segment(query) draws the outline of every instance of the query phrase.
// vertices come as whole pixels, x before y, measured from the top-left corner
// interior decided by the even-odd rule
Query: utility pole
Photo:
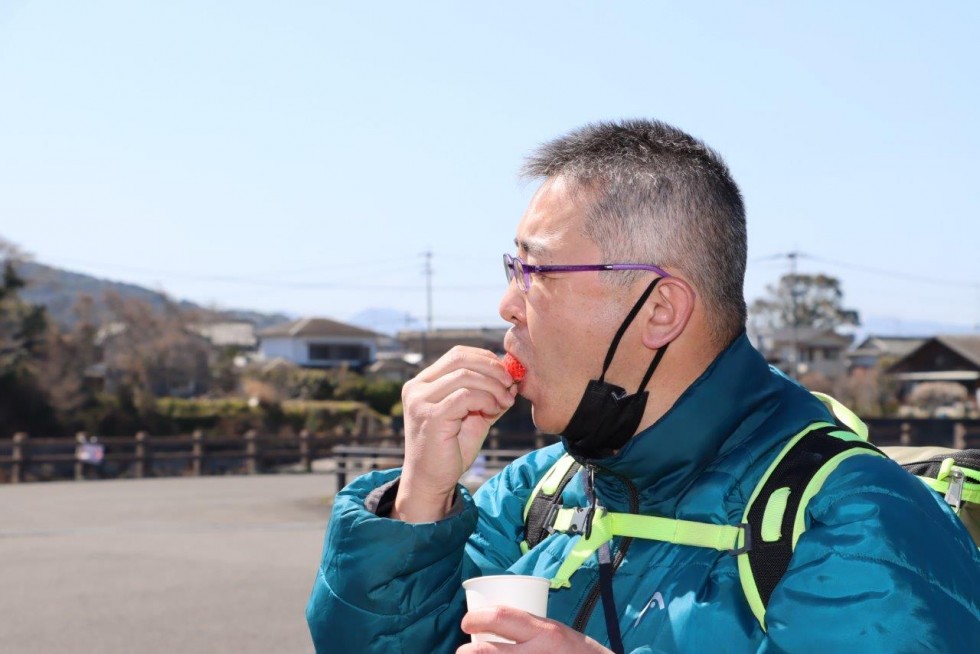
[[[432,255],[431,249],[423,253],[425,259],[423,273],[426,277],[427,320],[425,329],[422,333],[422,358],[423,366],[428,360],[428,349],[427,344],[428,338],[428,334],[432,329],[432,281],[433,271],[431,263]]]
[[[432,331],[432,282],[433,270],[431,264],[432,254],[431,250],[425,252],[424,255],[426,259],[424,272],[426,276],[427,304],[427,330]]]
[[[797,306],[798,287],[797,270],[797,260],[799,255],[798,251],[795,250],[787,254],[790,261],[791,271],[791,296],[792,318],[793,349],[792,358],[792,370],[791,374],[794,379],[798,378],[799,372],[799,339],[798,330],[799,324]]]

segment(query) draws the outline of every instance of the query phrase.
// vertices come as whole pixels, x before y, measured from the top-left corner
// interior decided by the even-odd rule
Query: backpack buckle
[[[728,553],[733,556],[737,556],[748,553],[752,548],[752,544],[751,527],[749,523],[744,522],[737,525],[744,532],[744,542],[742,546],[728,550]]]
[[[597,513],[600,518],[607,512],[602,506],[596,507],[578,507],[566,510],[573,512],[566,528],[559,531],[572,535],[582,534],[587,537],[590,530],[593,518]],[[553,504],[545,518],[546,530],[550,535],[558,531],[554,526],[558,516],[558,512],[562,507],[558,504]]]
[[[562,506],[558,501],[551,504],[543,522],[545,531],[550,535],[556,532],[554,525],[557,519],[558,511]]]
[[[949,486],[944,498],[945,502],[951,506],[955,513],[959,514],[962,501],[962,496],[964,488],[964,473],[960,468],[953,467],[950,472],[950,478]]]

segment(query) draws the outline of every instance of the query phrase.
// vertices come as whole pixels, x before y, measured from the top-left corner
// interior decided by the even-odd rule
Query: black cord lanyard
[[[625,654],[614,597],[612,582],[614,573],[609,542],[602,544],[598,550],[599,566],[599,577],[600,593],[608,636],[610,640],[610,646],[614,654]],[[590,505],[589,515],[587,520],[585,538],[590,538],[592,522],[595,515],[598,504],[594,486],[595,468],[588,465],[584,470],[586,495]]]

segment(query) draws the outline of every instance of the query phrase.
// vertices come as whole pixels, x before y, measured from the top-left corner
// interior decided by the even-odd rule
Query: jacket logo
[[[664,609],[665,605],[663,597],[661,593],[657,590],[653,595],[638,616],[635,621],[633,626],[636,627],[647,611],[652,606],[656,604],[659,609]]]

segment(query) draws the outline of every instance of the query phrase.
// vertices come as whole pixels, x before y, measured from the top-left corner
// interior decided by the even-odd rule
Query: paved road
[[[316,570],[334,488],[331,475],[276,475],[271,476],[188,478],[42,483],[0,486],[0,652],[46,654],[67,652],[108,654],[312,652],[303,612]]]

